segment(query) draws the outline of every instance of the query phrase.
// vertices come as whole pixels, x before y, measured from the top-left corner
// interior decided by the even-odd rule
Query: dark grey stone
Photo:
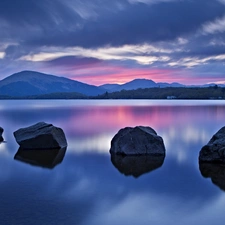
[[[165,147],[163,141],[161,137],[157,135],[156,131],[149,127],[139,126],[133,128],[129,127],[119,130],[119,131],[113,138],[111,142],[111,146],[110,151],[111,154],[128,155],[165,155]]]
[[[213,136],[210,140],[207,145],[203,146],[199,154],[199,161],[202,162],[210,162],[221,163],[225,163],[225,127],[222,127],[217,133],[213,135]]]
[[[33,125],[25,128],[22,128],[18,130],[13,133],[16,140],[22,149],[50,149],[63,148],[67,146],[67,143],[65,135],[62,129],[54,126],[52,124],[48,124],[44,122],[40,122],[38,123]]]

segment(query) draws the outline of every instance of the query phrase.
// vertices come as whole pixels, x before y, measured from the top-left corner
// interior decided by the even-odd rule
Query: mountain
[[[221,87],[225,87],[225,85],[223,84],[209,83],[210,84],[205,84],[200,87],[209,87],[216,86]]]
[[[109,90],[107,91],[115,89],[121,86],[118,84],[102,84],[104,85],[100,85],[99,88],[101,88],[105,90]]]
[[[74,92],[89,96],[95,96],[104,93],[105,91],[98,87],[73,80],[64,77],[60,77],[37,72],[33,71],[21,71],[23,72],[16,73],[0,81],[0,95],[6,95],[19,97],[26,96],[37,95],[41,95],[55,93]]]
[[[103,88],[107,91],[110,92],[114,92],[124,90],[134,90],[140,88],[151,88],[158,87],[162,88],[167,87],[184,87],[186,86],[178,83],[157,83],[151,80],[147,79],[135,79],[131,81],[121,85],[115,84],[107,84],[99,86],[99,87]]]
[[[161,83],[157,83],[161,88],[168,87],[187,87],[184,85],[176,82],[170,83],[163,83],[159,82]]]
[[[119,90],[123,90],[123,89],[127,90],[131,90],[135,89],[142,88],[157,87],[157,85],[154,81],[145,79],[137,79],[133,80],[122,85],[121,84]]]
[[[105,84],[98,87],[73,80],[64,77],[60,77],[33,71],[21,71],[23,72],[16,73],[0,81],[0,98],[6,98],[15,97],[20,98],[22,97],[37,98],[86,98],[91,96],[95,96],[107,93],[116,92],[123,90],[135,90],[141,88],[160,88],[175,87],[177,88],[182,87],[186,88],[191,87],[204,87],[215,86],[224,87],[224,85],[209,84],[201,85],[192,85],[186,86],[179,83],[157,83],[151,80],[145,79],[136,79],[121,85],[117,84]]]

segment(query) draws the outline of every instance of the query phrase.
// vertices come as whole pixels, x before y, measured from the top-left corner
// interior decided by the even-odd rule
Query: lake
[[[41,225],[46,224],[63,225],[125,225],[149,224],[160,225],[199,225],[224,224],[225,218],[224,210],[225,200],[225,167],[211,166],[199,169],[198,154],[201,149],[219,129],[225,125],[225,102],[209,100],[201,101],[193,100],[189,101],[177,100],[48,100],[2,100],[0,106],[0,124],[4,129],[3,136],[6,142],[0,144],[0,223],[4,225]],[[160,167],[151,169],[147,168],[135,175],[131,173],[135,168],[122,167],[111,159],[109,152],[111,139],[122,128],[128,126],[133,127],[138,125],[150,126],[163,138],[166,150],[166,156]],[[32,125],[41,121],[51,123],[63,129],[67,138],[68,146],[64,156],[62,154],[61,163],[51,166],[35,166],[14,158],[19,146],[14,139],[13,132],[20,128]]]

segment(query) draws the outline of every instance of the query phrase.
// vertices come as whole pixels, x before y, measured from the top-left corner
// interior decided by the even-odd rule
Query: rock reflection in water
[[[201,173],[203,177],[207,178],[211,178],[213,184],[217,185],[218,187],[224,191],[225,191],[225,165],[221,164],[205,163],[199,163],[199,168]]]
[[[123,174],[127,176],[131,175],[135,177],[136,178],[142,175],[142,174],[150,172],[162,166],[164,161],[165,156],[159,155],[161,156],[152,155],[132,156],[125,156],[121,155],[111,154],[111,161],[114,166]]]
[[[27,149],[25,150],[21,148],[20,147],[14,157],[14,159],[33,165],[42,167],[52,169],[58,164],[62,162],[66,151],[66,146],[65,148],[57,149]]]

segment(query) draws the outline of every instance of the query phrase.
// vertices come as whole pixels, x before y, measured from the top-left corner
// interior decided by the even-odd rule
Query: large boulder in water
[[[113,138],[111,142],[111,146],[110,151],[111,154],[128,155],[165,155],[165,148],[163,140],[160,136],[157,135],[156,131],[149,127],[139,126],[133,128],[129,127],[119,130],[119,131]]]
[[[213,136],[208,143],[208,144],[203,147],[202,148],[199,154],[199,161],[202,162],[212,162],[221,163],[225,163],[225,127],[222,127],[217,133],[213,135]]]
[[[62,129],[54,126],[50,124],[44,122],[40,122],[38,123],[33,125],[25,128],[22,128],[18,130],[13,133],[16,140],[22,149],[50,149],[63,148],[67,146],[67,143],[65,135]]]

